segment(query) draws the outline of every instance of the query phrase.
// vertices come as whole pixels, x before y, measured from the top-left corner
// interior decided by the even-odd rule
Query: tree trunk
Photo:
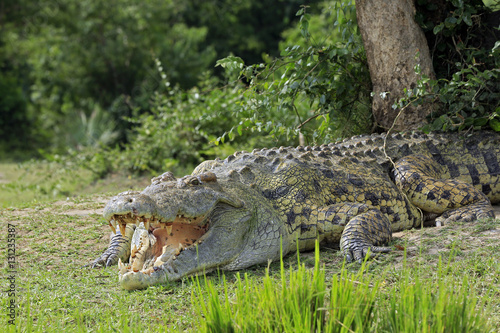
[[[400,109],[392,109],[393,104],[404,95],[404,88],[410,89],[414,88],[420,76],[415,73],[415,65],[420,64],[421,74],[434,78],[433,68],[428,46],[423,32],[415,21],[415,7],[412,0],[356,0],[357,18],[366,52],[374,93],[372,107],[374,118],[378,125],[385,129],[389,129],[393,124]],[[433,105],[422,105],[417,107],[409,106],[402,112],[395,125],[396,130],[416,128],[425,123],[425,118],[431,111]]]

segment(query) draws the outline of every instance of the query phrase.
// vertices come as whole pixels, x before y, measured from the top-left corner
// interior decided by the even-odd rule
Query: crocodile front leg
[[[128,261],[130,256],[131,246],[130,246],[132,237],[135,229],[135,224],[127,224],[124,237],[118,229],[116,233],[117,234],[111,233],[110,239],[110,243],[107,249],[99,257],[89,264],[91,268],[104,267],[108,267],[117,264],[119,259],[124,262]]]
[[[443,214],[435,220],[437,225],[459,220],[468,222],[476,220],[480,218],[494,218],[493,208],[488,198],[471,184],[462,181],[458,179],[444,179],[446,174],[445,168],[426,155],[410,155],[397,162],[394,173],[397,186],[406,194],[411,203],[426,212],[439,214]]]
[[[385,247],[380,247],[380,245],[386,244],[391,240],[392,232],[390,221],[379,209],[373,206],[361,203],[353,202],[345,202],[324,207],[319,209],[317,216],[314,216],[317,222],[317,230],[320,241],[332,242],[336,242],[340,239],[340,247],[348,262],[355,260],[362,261],[366,256],[369,250],[372,252],[388,252],[392,249]]]
[[[391,248],[378,246],[388,243],[392,237],[392,233],[390,223],[387,217],[376,208],[372,208],[367,211],[351,219],[344,229],[340,242],[340,247],[348,262],[356,261],[361,262],[367,255],[369,250],[373,253],[391,252]]]

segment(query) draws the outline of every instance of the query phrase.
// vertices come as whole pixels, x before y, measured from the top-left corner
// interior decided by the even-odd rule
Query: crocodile
[[[217,269],[238,270],[277,259],[291,252],[312,250],[316,243],[338,245],[348,261],[360,261],[367,257],[392,250],[387,246],[393,232],[409,229],[431,223],[441,225],[459,220],[468,221],[495,217],[491,203],[500,203],[500,133],[481,131],[471,134],[421,133],[417,132],[363,135],[321,146],[284,147],[237,152],[223,160],[217,159],[203,162],[189,175],[177,179],[170,171],[152,179],[151,184],[142,191],[128,191],[111,198],[104,209],[104,216],[112,229],[110,244],[107,250],[89,265],[96,267],[118,265],[120,285],[127,290],[140,289]]]

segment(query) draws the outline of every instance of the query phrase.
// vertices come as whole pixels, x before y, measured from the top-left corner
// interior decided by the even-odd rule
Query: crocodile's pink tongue
[[[153,230],[153,235],[156,237],[157,241],[154,247],[153,253],[155,257],[161,256],[164,246],[178,248],[180,247],[180,245],[184,248],[189,246],[193,244],[206,232],[206,228],[194,225],[175,223],[171,225],[171,228],[157,228]]]

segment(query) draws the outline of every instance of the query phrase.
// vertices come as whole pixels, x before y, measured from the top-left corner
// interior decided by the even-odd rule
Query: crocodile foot
[[[340,244],[341,250],[345,256],[347,261],[351,262],[355,260],[361,263],[366,258],[369,253],[377,253],[390,252],[391,248],[378,246],[390,242],[392,234],[388,218],[377,209],[371,209],[354,217],[346,226],[341,237]]]
[[[128,225],[123,231],[124,237],[120,230],[115,230],[116,232],[111,235],[109,247],[96,259],[83,267],[89,266],[92,268],[109,267],[117,264],[120,259],[124,261],[128,260],[130,253],[130,246],[131,238],[134,232],[135,225]]]
[[[356,261],[360,263],[365,259],[372,257],[374,253],[389,253],[392,249],[388,247],[384,247],[374,246],[370,244],[364,244],[361,242],[352,242],[349,248],[344,248],[342,251],[345,257],[347,262],[351,262]]]
[[[441,226],[457,221],[468,222],[472,222],[481,219],[495,218],[494,210],[489,201],[486,197],[480,201],[470,205],[450,210],[444,213],[436,219],[436,226]]]

